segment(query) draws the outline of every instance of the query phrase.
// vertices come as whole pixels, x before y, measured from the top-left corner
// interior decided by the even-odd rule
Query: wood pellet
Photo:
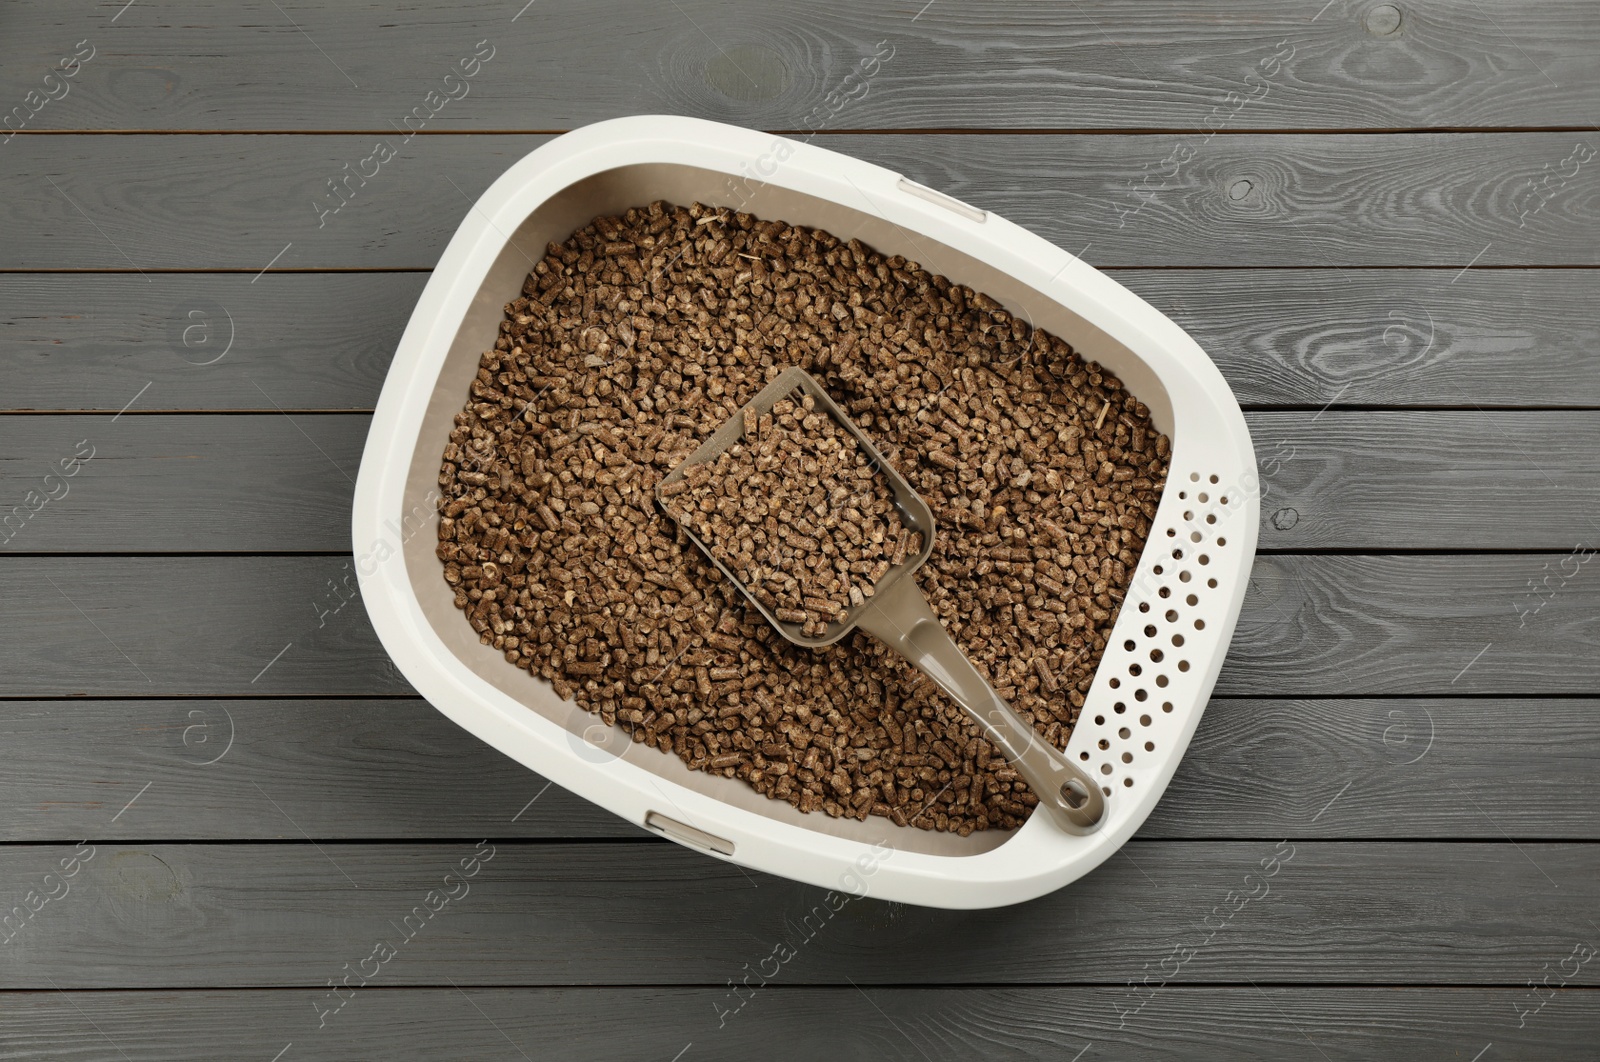
[[[746,408],[741,439],[710,461],[689,467],[682,478],[661,488],[667,513],[697,535],[704,546],[779,620],[800,625],[803,636],[819,636],[874,594],[878,582],[895,566],[922,551],[922,533],[902,524],[891,487],[856,438],[809,394],[781,398],[765,416]]]
[[[537,262],[484,355],[442,459],[438,555],[458,606],[484,642],[638,742],[807,811],[958,833],[1019,827],[1037,801],[965,714],[898,656],[859,631],[822,651],[784,641],[656,505],[653,491],[664,476],[789,365],[813,374],[933,510],[939,531],[917,581],[947,629],[994,686],[1050,742],[1065,747],[1141,550],[1166,476],[1170,446],[1135,396],[1059,338],[1031,328],[988,297],[850,239],[741,213],[658,202],[592,221]]]

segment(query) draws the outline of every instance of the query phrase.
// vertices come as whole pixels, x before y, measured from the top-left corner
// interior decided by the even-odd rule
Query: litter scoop
[[[921,533],[922,549],[887,571],[862,603],[850,606],[819,635],[808,635],[801,624],[780,620],[735,573],[725,566],[687,524],[678,525],[781,635],[797,645],[816,649],[835,643],[859,627],[901,655],[935,683],[977,723],[1036,794],[1040,806],[1063,831],[1080,834],[1093,830],[1102,820],[1106,802],[1095,780],[1046,741],[992,688],[943,627],[912,577],[931,554],[936,529],[930,509],[808,372],[797,367],[784,371],[668,474],[657,486],[657,502],[666,510],[664,490],[683,478],[689,468],[713,460],[744,438],[747,412],[764,417],[778,401],[798,391],[813,398],[817,410],[830,416],[856,439],[875,469],[889,483],[900,519],[908,528]]]

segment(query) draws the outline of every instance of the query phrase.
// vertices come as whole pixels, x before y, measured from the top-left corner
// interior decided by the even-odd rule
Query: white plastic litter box
[[[1259,489],[1250,437],[1237,402],[1210,358],[1179,326],[1106,275],[1019,226],[864,161],[770,134],[679,116],[638,116],[599,123],[562,135],[511,166],[469,210],[426,285],[394,356],[367,439],[354,500],[353,539],[363,599],[382,645],[417,691],[457,724],[539,774],[628,820],[717,858],[834,890],[935,907],[980,909],[1028,900],[1068,884],[1108,858],[1150,814],[1176,770],[1214,684],[1239,612],[1257,540]],[[1172,441],[1170,473],[1150,535],[1066,753],[1101,781],[1109,807],[1094,833],[1069,836],[1037,814],[1020,830],[977,832],[968,837],[799,812],[734,780],[691,771],[676,757],[636,744],[483,644],[456,606],[436,555],[438,474],[453,417],[534,261],[596,216],[659,200],[685,205],[696,201],[856,237],[885,255],[900,255],[994,298],[1014,314],[1062,338],[1118,376]]]

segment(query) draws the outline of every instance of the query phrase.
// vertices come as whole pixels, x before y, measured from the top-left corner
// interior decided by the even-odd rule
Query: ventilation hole
[[[1218,503],[1224,506],[1228,505],[1228,500],[1227,496],[1221,496]]]
[[[1159,588],[1158,592],[1158,596],[1164,599],[1171,597],[1171,590],[1164,586]]]
[[[1086,751],[1080,753],[1080,760],[1084,761],[1088,761],[1090,758],[1090,754]]]
[[[1177,622],[1179,615],[1176,610],[1169,609],[1165,614],[1165,618],[1167,622]]]
[[[1175,559],[1181,560],[1183,556],[1183,551],[1180,549],[1176,549],[1172,551],[1172,557]]]
[[[1166,675],[1158,675],[1156,679],[1156,685],[1163,688],[1168,685],[1168,680]]]
[[[1198,543],[1202,541],[1203,536],[1198,531],[1191,533],[1191,541]]]
[[[1124,752],[1121,756],[1122,763],[1128,764],[1132,763],[1133,759],[1132,753],[1128,752]]]
[[[1144,633],[1146,637],[1155,637],[1159,630],[1152,624],[1147,624],[1144,629]]]
[[[1209,588],[1215,588],[1219,585],[1215,578],[1211,578],[1207,580],[1207,584]]]
[[[1215,544],[1219,547],[1226,545],[1226,539],[1222,537],[1218,537]]]
[[[1147,726],[1151,725],[1152,721],[1151,717],[1148,715],[1141,715],[1139,722],[1143,726]],[[1147,749],[1149,747],[1147,742]]]
[[[1117,702],[1114,706],[1114,713],[1121,714],[1126,711],[1126,705],[1122,702]]]
[[[1207,515],[1206,522],[1208,524],[1216,524],[1216,518],[1214,514]]]
[[[1209,477],[1209,482],[1215,484],[1219,482],[1218,476],[1214,474]]]
[[[1159,662],[1163,659],[1164,654],[1158,647],[1150,651],[1149,655],[1152,661]]]
[[[1200,492],[1197,496],[1197,500],[1202,503],[1208,502],[1209,498],[1207,492]]]
[[[1145,751],[1150,752],[1154,752],[1155,746],[1153,742],[1148,741],[1144,743]]]
[[[1173,646],[1182,646],[1184,643],[1184,635],[1175,633],[1171,639]]]
[[[1096,725],[1104,725],[1105,721],[1105,717],[1103,715],[1095,716],[1095,721]]]
[[[1105,750],[1109,749],[1109,740],[1105,739],[1101,739],[1097,744],[1101,750]]]
[[[1191,606],[1197,605],[1198,600],[1197,595],[1190,593],[1186,598],[1187,603]]]
[[[1136,642],[1131,639],[1124,641],[1124,649],[1131,652],[1136,648]]]
[[[1109,787],[1104,787],[1103,785],[1102,789],[1104,796],[1111,796],[1111,791]]]
[[[1166,532],[1168,537],[1176,537],[1176,529],[1169,527]]]
[[[1158,564],[1153,566],[1152,570],[1154,574],[1159,575],[1163,574],[1164,569],[1162,565]]]
[[[1131,731],[1127,727],[1119,728],[1118,736],[1123,739],[1128,739],[1131,735]]]
[[[1197,482],[1201,479],[1198,473],[1191,473],[1190,478],[1191,482]]]
[[[1192,521],[1194,515],[1192,511],[1185,511],[1184,516],[1185,521]]]
[[[1184,570],[1179,573],[1179,578],[1180,582],[1189,582],[1191,578],[1191,574],[1188,570]],[[1191,600],[1189,603],[1194,604],[1195,602]]]
[[[1148,695],[1144,689],[1136,689],[1134,696],[1136,701],[1143,701],[1147,699]],[[1187,665],[1179,665],[1183,667]]]
[[[1197,559],[1200,565],[1209,565],[1209,556],[1206,554],[1200,554]]]
[[[1139,611],[1147,614],[1150,610],[1150,606],[1149,602],[1139,602]]]
[[[1142,673],[1141,665],[1136,663],[1129,665],[1128,670],[1129,673],[1136,676]]]
[[[1205,628],[1205,623],[1203,619],[1196,619],[1194,622],[1195,629],[1202,630]]]
[[[1105,775],[1111,774],[1113,769],[1111,764],[1101,764],[1101,773]]]
[[[1132,777],[1125,777],[1123,783],[1124,787],[1132,787],[1134,783]]]
[[[1172,702],[1163,702],[1162,709],[1164,713],[1171,713],[1174,709]]]
[[[1187,498],[1186,492],[1180,491],[1178,497],[1182,500]]]
[[[1180,672],[1187,672],[1189,669],[1189,662],[1185,660],[1180,660],[1177,666]]]

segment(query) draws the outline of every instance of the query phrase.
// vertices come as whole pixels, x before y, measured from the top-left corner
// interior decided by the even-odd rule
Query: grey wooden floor
[[[0,1057],[68,1059],[974,1059],[1593,1058],[1600,1025],[1600,651],[1600,445],[1600,11],[1588,0],[1136,0],[583,4],[545,0],[397,3],[16,0],[0,9],[0,103],[23,129],[0,146],[0,515],[44,505],[0,533],[0,907]],[[1246,408],[1266,484],[1260,558],[1218,693],[1163,804],[1132,844],[1081,883],[1016,909],[951,914],[871,901],[850,905],[754,996],[729,994],[821,896],[657,841],[553,787],[463,734],[416,697],[386,658],[349,590],[349,499],[368,419],[395,343],[434,260],[476,195],[514,160],[568,127],[639,112],[677,112],[806,136],[1005,214],[1114,274],[1190,330],[1219,363]],[[494,56],[336,215],[329,190],[486,39]],[[370,955],[446,873],[482,852],[471,887],[383,962]],[[1269,894],[1234,911],[1247,874],[1287,850]],[[893,47],[864,96],[849,78],[864,56]],[[366,959],[364,988],[328,991]]]

